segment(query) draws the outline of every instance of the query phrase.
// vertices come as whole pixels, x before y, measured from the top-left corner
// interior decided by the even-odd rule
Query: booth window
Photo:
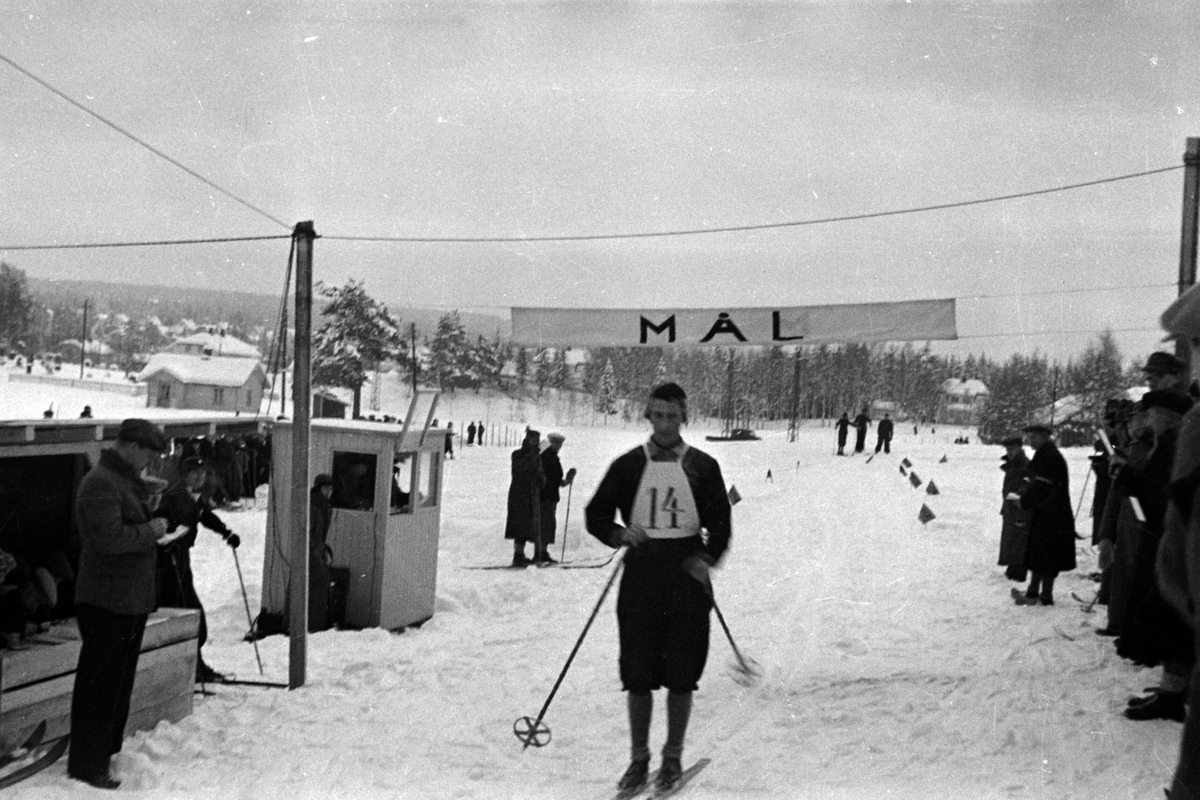
[[[416,453],[396,453],[393,457],[391,488],[390,509],[390,514],[412,513],[411,495],[413,486],[413,472],[412,468]]]
[[[438,491],[440,477],[441,453],[434,451],[427,451],[424,455],[426,459],[420,474],[421,488],[418,496],[423,507],[432,507],[437,505]]]
[[[333,451],[332,475],[334,482],[334,490],[331,505],[336,508],[371,511],[375,508],[375,491],[377,471],[377,456],[373,454]]]

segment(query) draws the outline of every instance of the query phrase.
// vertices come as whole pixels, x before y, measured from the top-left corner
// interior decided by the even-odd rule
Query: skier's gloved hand
[[[647,542],[649,538],[645,531],[640,525],[634,523],[618,531],[618,543],[631,546],[635,548]]]
[[[704,587],[706,592],[711,595],[712,591],[711,587],[710,568],[710,564],[697,554],[693,554],[685,558],[681,565],[685,572],[700,582]]]
[[[224,540],[231,548],[236,549],[240,544],[240,538],[236,533],[228,532],[224,536]]]
[[[567,484],[572,484],[575,478],[576,474],[576,469],[573,467],[566,472],[565,480]]]

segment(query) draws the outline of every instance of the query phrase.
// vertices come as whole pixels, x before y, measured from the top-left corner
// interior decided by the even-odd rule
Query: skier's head
[[[644,417],[652,420],[651,411],[656,400],[674,404],[678,406],[681,417],[683,423],[687,423],[687,406],[686,393],[678,384],[672,382],[658,385],[651,391]]]

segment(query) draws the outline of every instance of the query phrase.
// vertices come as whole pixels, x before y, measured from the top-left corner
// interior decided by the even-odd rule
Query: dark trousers
[[[90,777],[108,774],[110,757],[121,750],[144,632],[148,614],[120,614],[86,604],[77,605],[77,620],[82,642],[72,695],[71,716],[71,741],[68,759],[68,773],[73,776]]]
[[[207,639],[207,629],[205,612],[194,586],[194,578],[190,562],[190,548],[179,547],[169,549],[158,554],[158,606],[193,609],[200,611],[200,618],[198,636],[198,648],[203,646]]]

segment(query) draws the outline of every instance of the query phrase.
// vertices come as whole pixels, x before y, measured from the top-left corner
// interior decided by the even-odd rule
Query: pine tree
[[[596,398],[598,412],[607,416],[615,411],[616,384],[612,359],[606,361],[600,379],[599,388]]]
[[[434,336],[426,342],[429,353],[428,369],[437,385],[443,390],[453,387],[453,380],[469,373],[471,368],[471,356],[466,331],[460,320],[459,312],[456,310],[440,316]]]
[[[31,326],[34,316],[34,301],[29,292],[25,271],[0,261],[0,344],[7,348],[21,347],[26,350],[33,343],[25,341],[31,331]]]
[[[406,347],[400,335],[398,323],[383,305],[367,295],[361,282],[350,280],[340,288],[318,282],[314,287],[317,294],[330,300],[321,311],[324,321],[313,338],[312,383],[318,385],[345,388],[353,391],[353,416],[359,417],[361,409],[361,389],[371,371],[380,360],[394,357]]]

